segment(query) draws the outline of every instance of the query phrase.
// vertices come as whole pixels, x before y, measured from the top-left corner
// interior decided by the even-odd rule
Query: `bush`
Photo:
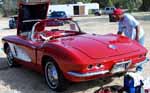
[[[4,0],[4,4],[2,4],[2,13],[4,17],[6,17],[16,14],[17,2],[17,0]]]
[[[0,17],[3,15],[2,10],[2,8],[0,8]]]

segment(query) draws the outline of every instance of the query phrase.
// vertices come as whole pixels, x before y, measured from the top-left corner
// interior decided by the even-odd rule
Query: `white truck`
[[[115,9],[115,7],[105,7],[104,11],[102,12],[105,14],[112,14]]]

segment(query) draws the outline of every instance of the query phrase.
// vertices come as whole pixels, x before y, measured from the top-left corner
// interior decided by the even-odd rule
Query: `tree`
[[[36,0],[3,0],[2,10],[4,18],[5,17],[12,15],[17,14],[18,4],[20,2],[33,1],[38,1]],[[43,1],[45,0],[41,0],[39,1]]]
[[[142,4],[140,8],[139,9],[143,11],[147,11],[150,10],[150,0],[142,0],[143,3]]]
[[[93,0],[75,0],[78,2],[89,3]]]
[[[14,0],[3,0],[2,11],[3,9],[3,16],[6,17],[11,15],[15,13],[17,8],[16,4],[17,6],[16,2],[18,1]]]
[[[57,0],[60,1],[56,4],[60,3],[58,4],[73,4],[78,2],[89,3],[93,0]],[[54,0],[54,1],[55,1],[56,0]]]
[[[112,0],[108,0],[108,6],[114,6],[114,4]]]

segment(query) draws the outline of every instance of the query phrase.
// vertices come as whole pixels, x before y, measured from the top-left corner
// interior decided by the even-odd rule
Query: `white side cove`
[[[9,45],[10,47],[14,57],[21,60],[28,62],[31,62],[31,59],[29,55],[28,55],[26,51],[16,45],[12,43],[9,43]]]

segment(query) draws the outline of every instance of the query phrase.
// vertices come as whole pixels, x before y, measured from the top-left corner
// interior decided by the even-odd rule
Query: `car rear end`
[[[73,41],[72,39],[72,42],[70,46],[77,50],[74,52],[80,60],[78,62],[74,61],[74,63],[67,66],[71,67],[67,69],[65,74],[66,76],[69,80],[77,82],[84,81],[111,76],[115,74],[126,72],[130,69],[133,68],[137,67],[139,65],[148,61],[147,56],[146,58],[147,51],[148,53],[147,49],[142,46],[135,41],[133,41],[125,37],[120,37],[113,35],[106,35],[105,37],[101,36],[101,38],[94,36],[87,36],[89,37],[84,36],[80,37],[78,41],[76,37],[76,41],[74,41],[74,42],[78,42],[78,43],[78,44],[73,43]],[[88,41],[88,46],[86,45],[85,41]],[[93,47],[94,45],[94,48],[91,48]]]

